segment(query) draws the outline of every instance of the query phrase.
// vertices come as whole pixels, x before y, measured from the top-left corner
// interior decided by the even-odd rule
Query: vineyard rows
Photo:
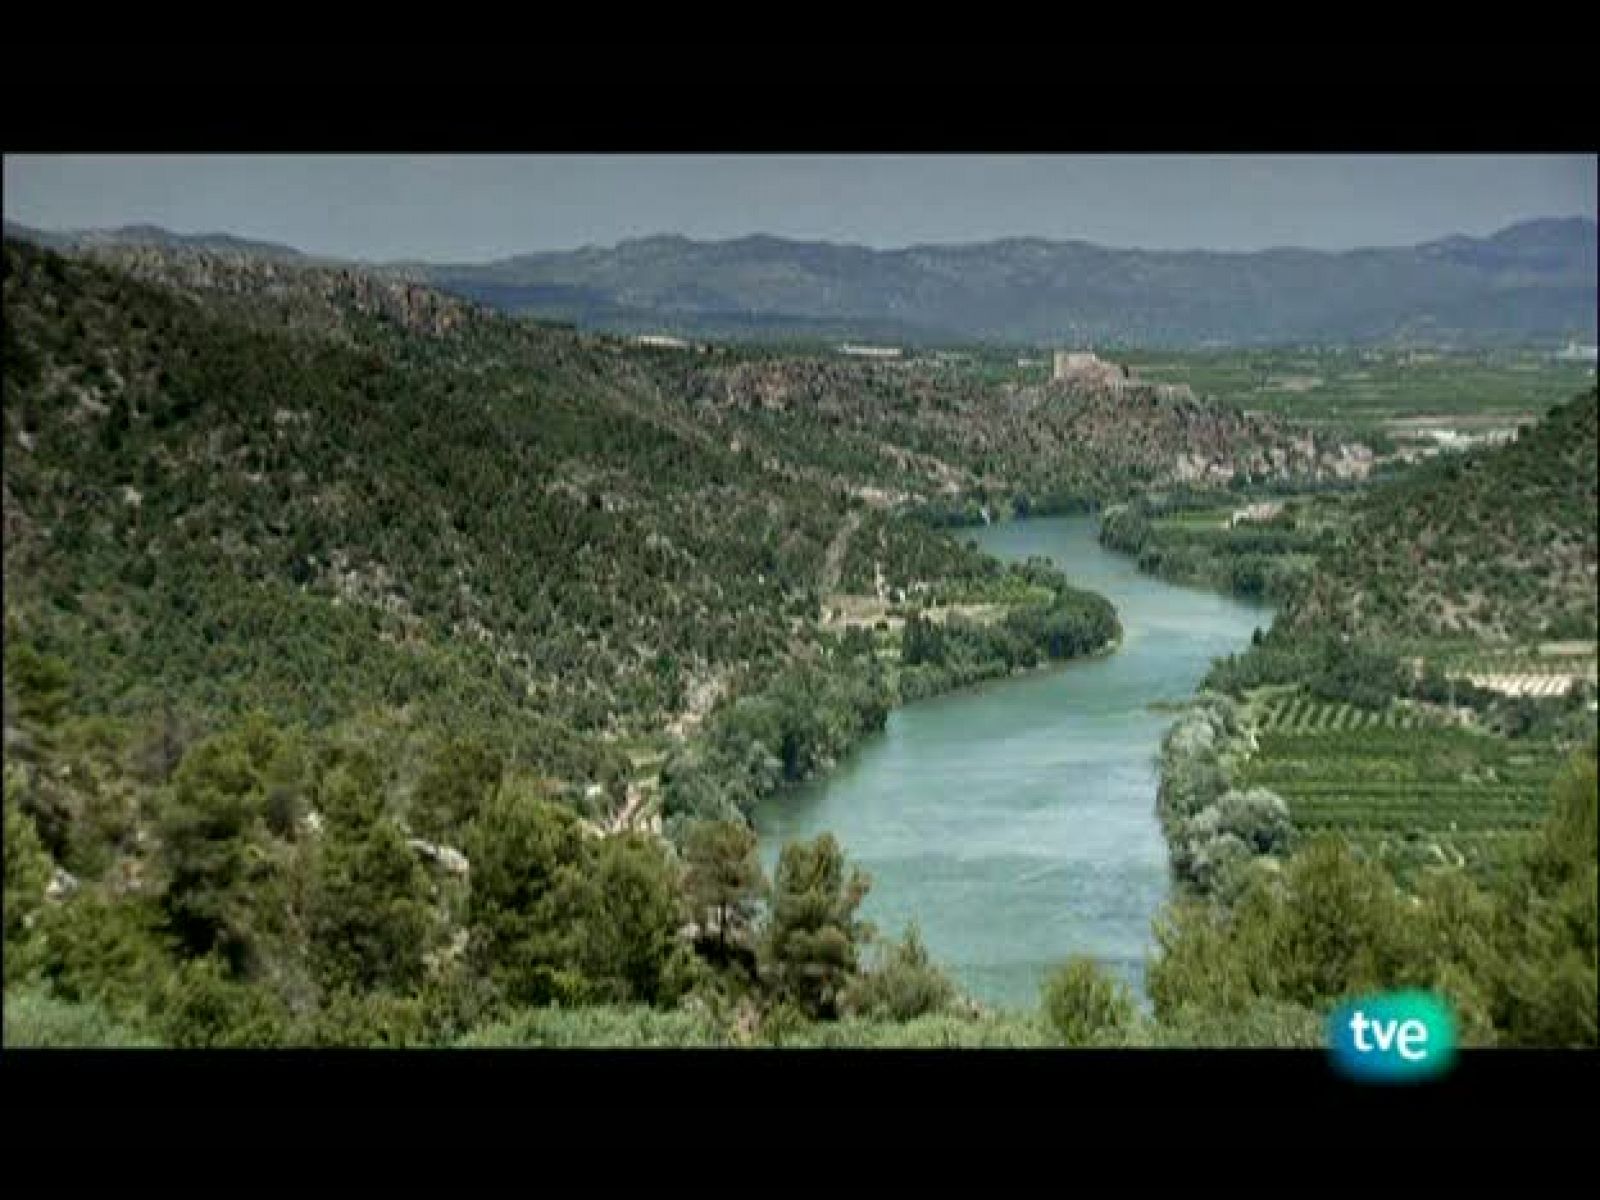
[[[1300,695],[1270,703],[1262,714],[1258,727],[1264,731],[1339,732],[1360,729],[1414,729],[1422,719],[1417,713],[1392,706],[1384,711],[1360,709],[1346,703],[1331,704]]]
[[[1445,665],[1448,673],[1462,675],[1505,675],[1577,677],[1593,680],[1596,675],[1596,658],[1592,656],[1541,656],[1522,653],[1504,654],[1491,653],[1449,657]]]
[[[1490,674],[1471,675],[1464,677],[1478,687],[1512,696],[1526,696],[1543,698],[1564,696],[1574,684],[1576,678],[1568,673],[1546,673]]]
[[[1274,702],[1265,713],[1256,751],[1243,767],[1243,783],[1270,789],[1286,800],[1292,820],[1302,834],[1331,830],[1373,847],[1410,838],[1413,845],[1458,845],[1462,856],[1479,863],[1499,857],[1499,839],[1523,837],[1547,816],[1550,779],[1560,760],[1551,747],[1534,741],[1515,744],[1467,730],[1426,724],[1403,726],[1395,709],[1378,714],[1291,696]]]

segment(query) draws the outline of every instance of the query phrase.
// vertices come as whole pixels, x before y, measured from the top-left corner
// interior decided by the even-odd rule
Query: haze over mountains
[[[1434,345],[1561,344],[1596,340],[1596,222],[1577,217],[1526,220],[1486,237],[1454,236],[1413,246],[1331,252],[1294,249],[1238,252],[1132,250],[1030,238],[888,250],[760,235],[712,243],[665,235],[625,241],[613,247],[531,253],[483,264],[384,263],[391,270],[508,311],[615,331],[665,331],[712,338],[880,338],[919,344],[977,341],[1170,347],[1397,342]],[[292,248],[217,234],[186,236],[149,226],[61,234],[26,229],[7,221],[6,233],[60,248],[136,243],[249,253],[281,259],[307,257]]]

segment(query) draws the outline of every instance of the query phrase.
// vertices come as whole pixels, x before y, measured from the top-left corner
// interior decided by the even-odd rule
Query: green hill
[[[1286,617],[1293,629],[1332,624],[1366,636],[1466,637],[1493,642],[1544,639],[1593,639],[1596,635],[1597,542],[1596,391],[1590,392],[1554,409],[1507,445],[1438,457],[1364,499],[1341,549],[1320,560],[1313,584]]]
[[[750,922],[765,885],[743,813],[761,796],[828,768],[906,693],[918,695],[1101,649],[1120,632],[1111,604],[1039,563],[1007,567],[918,522],[888,518],[891,453],[826,437],[820,417],[714,405],[702,393],[722,364],[515,321],[403,281],[229,253],[138,246],[119,268],[8,242],[4,248],[6,998],[8,1043],[421,1044],[547,1004],[672,1006],[692,991],[750,1016],[796,1004],[808,1019],[884,1008],[856,961],[867,934],[850,915],[862,892],[829,838],[791,854],[765,927]],[[854,537],[865,529],[882,616],[865,626],[831,619],[823,599],[860,582]],[[916,994],[898,1017],[955,1009],[954,991],[912,944],[899,971]],[[950,606],[976,603],[985,619],[953,617]],[[917,651],[902,664],[903,621]]]
[[[415,285],[350,271],[159,247],[126,249],[118,267],[5,243],[5,566],[8,636],[69,667],[72,711],[144,719],[166,706],[212,721],[257,708],[317,727],[377,709],[425,729],[484,732],[514,757],[562,779],[617,781],[626,745],[704,716],[711,699],[758,687],[783,666],[825,661],[833,640],[817,625],[867,501],[924,485],[933,467],[903,465],[877,436],[828,438],[824,413],[778,414],[704,399],[723,366],[501,317]],[[1027,579],[916,523],[874,523],[874,560],[891,588],[932,581],[952,595],[1027,594]]]
[[[793,620],[807,613],[825,548],[845,516],[844,499],[786,480],[652,407],[649,377],[607,346],[449,308],[461,324],[437,332],[332,292],[321,310],[298,293],[283,307],[309,328],[284,326],[267,287],[247,293],[248,321],[226,304],[7,243],[6,572],[8,610],[41,650],[68,661],[82,707],[127,715],[149,710],[159,696],[214,713],[261,707],[318,724],[369,706],[415,707],[443,725],[491,729],[553,772],[595,775],[609,737],[661,726],[699,673],[725,671],[785,652]]]
[[[902,699],[1102,648],[1120,632],[1111,606],[1040,563],[1004,567],[909,514],[959,519],[974,505],[1023,508],[1099,502],[1154,483],[1316,479],[1349,465],[1341,445],[1161,389],[1006,388],[927,365],[860,364],[743,350],[661,350],[511,319],[396,277],[240,252],[152,243],[72,258],[7,240],[4,247],[5,932],[6,1044],[167,1044],[185,1047],[611,1043],[932,1044],[1202,1038],[1177,1004],[1172,1024],[1136,1027],[1133,1006],[1079,963],[1051,982],[1049,1021],[976,1019],[915,938],[878,944],[856,914],[868,886],[830,836],[786,847],[767,886],[749,829],[731,820],[755,798],[827,767]],[[1284,961],[1265,979],[1290,1020],[1236,1036],[1304,1040],[1323,999],[1381,979],[1335,973],[1309,992],[1296,948],[1323,895],[1380,895],[1325,856],[1284,874],[1304,898],[1262,903],[1236,945],[1198,925],[1160,983],[1166,999],[1243,994],[1228,964]],[[1553,416],[1517,456],[1464,460],[1538,513],[1539,559],[1570,609],[1570,581],[1594,572],[1593,536],[1573,542],[1577,510],[1594,499],[1594,396]],[[1475,940],[1506,961],[1532,943],[1560,987],[1577,908],[1516,897],[1491,911],[1536,915],[1549,945],[1511,933]],[[1460,914],[1438,905],[1401,919],[1338,911],[1342,931],[1390,930],[1410,950]],[[1400,488],[1373,503],[1397,538],[1426,495]],[[1592,882],[1592,798],[1587,878],[1552,859],[1550,889]],[[1517,1030],[1527,1043],[1570,1041],[1565,1026]],[[657,838],[636,817],[647,804],[665,819]],[[1468,543],[1495,507],[1443,544]],[[1468,971],[1445,948],[1439,978]],[[1261,815],[1247,795],[1228,821]]]

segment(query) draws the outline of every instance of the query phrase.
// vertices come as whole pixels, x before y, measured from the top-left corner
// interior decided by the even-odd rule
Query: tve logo
[[[1416,1082],[1440,1076],[1453,1063],[1456,1047],[1455,1025],[1447,1005],[1431,994],[1419,990],[1361,997],[1340,1007],[1329,1017],[1328,1036],[1334,1064],[1343,1074],[1363,1082],[1386,1083]]]

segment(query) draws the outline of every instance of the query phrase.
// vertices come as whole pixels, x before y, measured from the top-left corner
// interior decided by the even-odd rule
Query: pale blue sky
[[[567,155],[402,156],[388,155],[10,155],[4,163],[4,215],[25,224],[56,230],[151,222],[182,233],[221,232],[285,243],[309,252],[365,259],[485,260],[527,251],[611,244],[625,238],[672,232],[706,240],[758,233],[887,247],[1023,236],[1086,240],[1110,246],[1234,250],[1290,245],[1325,249],[1407,244],[1457,233],[1485,234],[1526,217],[1596,215],[1596,157],[1579,155],[830,155]]]

